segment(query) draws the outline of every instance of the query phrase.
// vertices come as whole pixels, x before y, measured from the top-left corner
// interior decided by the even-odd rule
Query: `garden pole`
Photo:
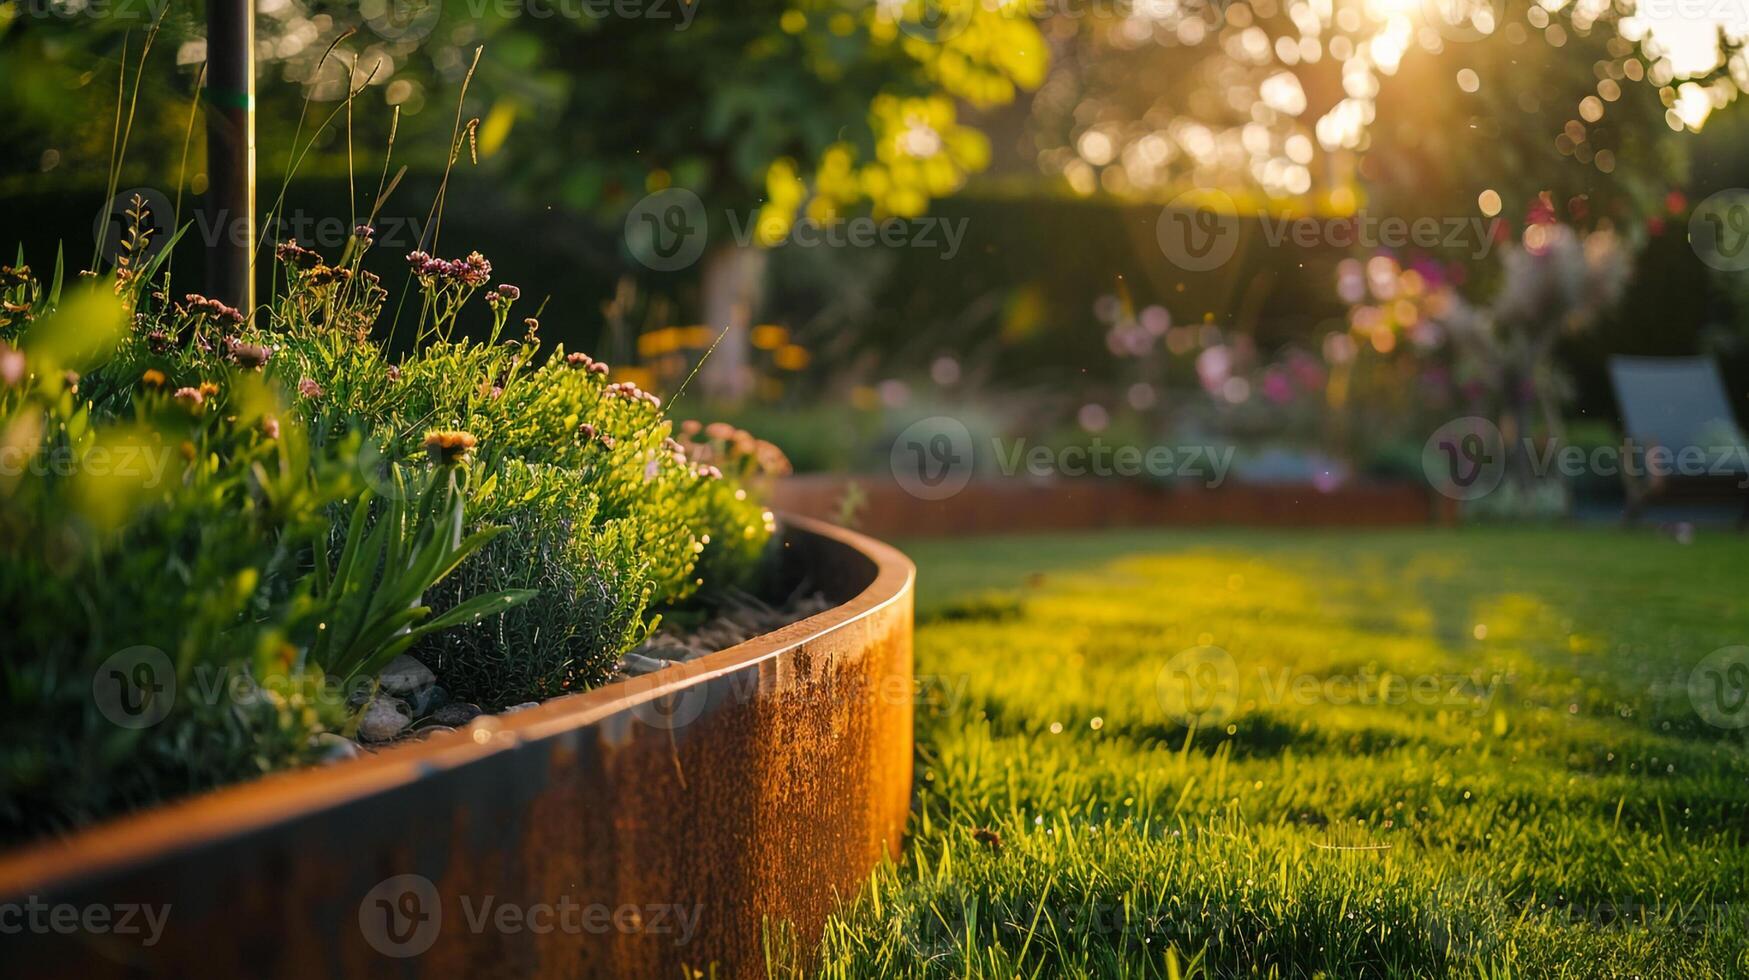
[[[255,287],[253,271],[256,242],[254,207],[255,171],[253,0],[208,0],[207,73],[207,218],[203,230],[214,237],[207,241],[209,295],[237,308],[247,317],[253,317]]]

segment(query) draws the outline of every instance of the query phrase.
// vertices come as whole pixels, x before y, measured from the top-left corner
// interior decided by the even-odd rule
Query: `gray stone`
[[[637,676],[651,673],[673,665],[672,661],[643,655],[636,653],[629,653],[621,660],[621,670],[628,675]]]
[[[433,684],[414,693],[407,699],[414,717],[423,717],[448,704],[449,698],[447,690],[441,685]]]
[[[368,703],[360,717],[358,730],[359,738],[368,741],[387,741],[399,735],[411,722],[411,716],[405,703],[396,698],[380,697]]]
[[[443,725],[431,725],[418,730],[418,737],[421,739],[427,739],[439,733],[450,732],[454,732],[456,729],[452,727]]]
[[[504,708],[500,713],[506,715],[538,707],[541,702],[535,701],[529,701]]]
[[[435,683],[435,676],[429,668],[417,660],[404,654],[396,657],[386,666],[379,676],[382,688],[392,694],[407,695],[428,687]]]
[[[433,712],[430,719],[442,726],[458,727],[470,722],[481,714],[481,710],[478,705],[466,702],[445,704]]]
[[[361,753],[361,749],[355,742],[336,733],[322,732],[311,737],[310,741],[311,747],[317,749],[319,761],[326,763],[336,762],[358,757]]]

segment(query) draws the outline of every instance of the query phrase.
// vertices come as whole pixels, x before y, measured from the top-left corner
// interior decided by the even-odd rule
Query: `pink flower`
[[[1272,367],[1265,372],[1262,383],[1262,392],[1268,400],[1278,405],[1290,402],[1294,397],[1294,387],[1286,372],[1278,367]]]
[[[315,380],[306,377],[299,381],[297,387],[300,394],[305,397],[314,399],[322,397],[324,393],[323,389]]]

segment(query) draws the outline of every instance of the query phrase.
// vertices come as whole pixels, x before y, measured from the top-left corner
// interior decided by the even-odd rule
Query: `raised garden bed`
[[[336,765],[270,776],[0,856],[0,910],[7,910],[6,972],[34,976],[532,976],[675,977],[694,969],[722,976],[765,976],[768,955],[805,958],[838,897],[853,893],[883,856],[898,853],[912,786],[912,567],[900,553],[865,536],[793,517],[783,527],[783,577],[808,582],[838,604],[826,611],[753,640],[672,667]]]
[[[1160,486],[1133,480],[1088,478],[1041,480],[975,478],[953,497],[932,501],[910,495],[889,476],[853,476],[810,474],[785,478],[774,487],[772,505],[787,512],[829,519],[838,513],[850,482],[860,485],[863,504],[855,520],[860,529],[880,536],[931,536],[1072,530],[1114,527],[1236,525],[1285,527],[1446,525],[1456,522],[1455,502],[1424,486],[1406,482],[1357,484],[1326,490],[1309,485]]]

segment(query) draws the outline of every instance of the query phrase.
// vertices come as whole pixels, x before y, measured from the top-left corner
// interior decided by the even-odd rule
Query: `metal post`
[[[208,164],[207,219],[204,226],[218,237],[207,242],[208,294],[252,316],[255,305],[254,259],[256,243],[255,202],[254,56],[253,52],[254,0],[208,0],[207,73],[206,103]]]

